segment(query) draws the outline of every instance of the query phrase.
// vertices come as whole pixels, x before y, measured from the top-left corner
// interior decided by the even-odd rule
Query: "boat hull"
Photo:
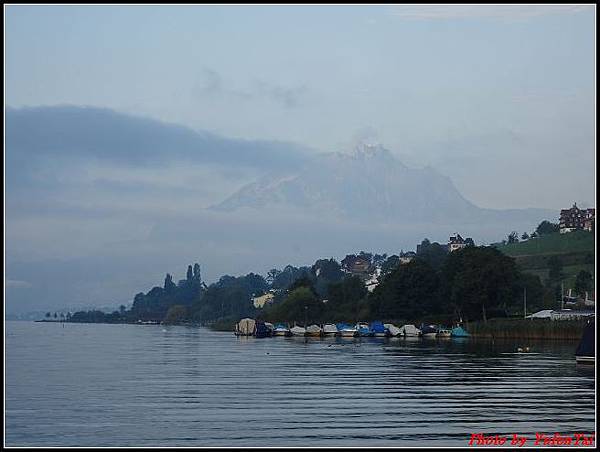
[[[342,330],[344,331],[341,331],[341,336],[344,337],[354,337],[358,334],[356,333],[358,332],[350,330],[346,331]]]

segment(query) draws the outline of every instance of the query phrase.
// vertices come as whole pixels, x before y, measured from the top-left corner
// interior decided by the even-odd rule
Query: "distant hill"
[[[543,282],[548,278],[548,260],[553,256],[558,256],[562,263],[565,276],[563,281],[566,288],[572,287],[577,273],[582,270],[587,270],[595,277],[595,238],[593,233],[584,231],[576,231],[566,234],[555,233],[512,244],[496,245],[497,249],[514,258],[519,266],[525,271],[539,275]]]

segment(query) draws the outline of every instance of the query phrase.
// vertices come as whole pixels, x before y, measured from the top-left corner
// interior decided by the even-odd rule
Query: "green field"
[[[594,233],[583,231],[576,231],[565,234],[554,233],[525,241],[508,245],[497,245],[496,248],[508,255],[515,258],[517,264],[522,270],[539,276],[544,283],[548,277],[548,260],[553,256],[559,256],[562,263],[564,276],[563,282],[565,289],[572,288],[577,274],[581,270],[589,271],[595,279],[595,238]]]

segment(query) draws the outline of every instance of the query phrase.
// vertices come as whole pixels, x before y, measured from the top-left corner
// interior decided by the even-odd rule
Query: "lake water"
[[[536,432],[573,434],[594,432],[595,406],[594,366],[576,365],[573,355],[577,342],[497,342],[451,339],[370,339],[237,338],[232,334],[194,327],[42,323],[7,321],[5,333],[5,445],[10,446],[419,446],[468,445],[471,433],[511,435],[515,432],[533,439]],[[530,346],[530,354],[515,353],[518,346]]]

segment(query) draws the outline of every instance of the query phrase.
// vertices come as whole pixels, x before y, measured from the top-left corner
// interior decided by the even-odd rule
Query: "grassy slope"
[[[593,233],[582,231],[575,231],[567,234],[557,233],[514,244],[496,246],[500,251],[514,258],[519,266],[525,271],[538,275],[544,283],[548,275],[548,266],[547,262],[549,258],[556,255],[560,256],[563,263],[563,271],[565,275],[564,284],[566,289],[573,287],[577,273],[581,270],[587,270],[595,276],[594,266],[595,252],[595,238]]]

